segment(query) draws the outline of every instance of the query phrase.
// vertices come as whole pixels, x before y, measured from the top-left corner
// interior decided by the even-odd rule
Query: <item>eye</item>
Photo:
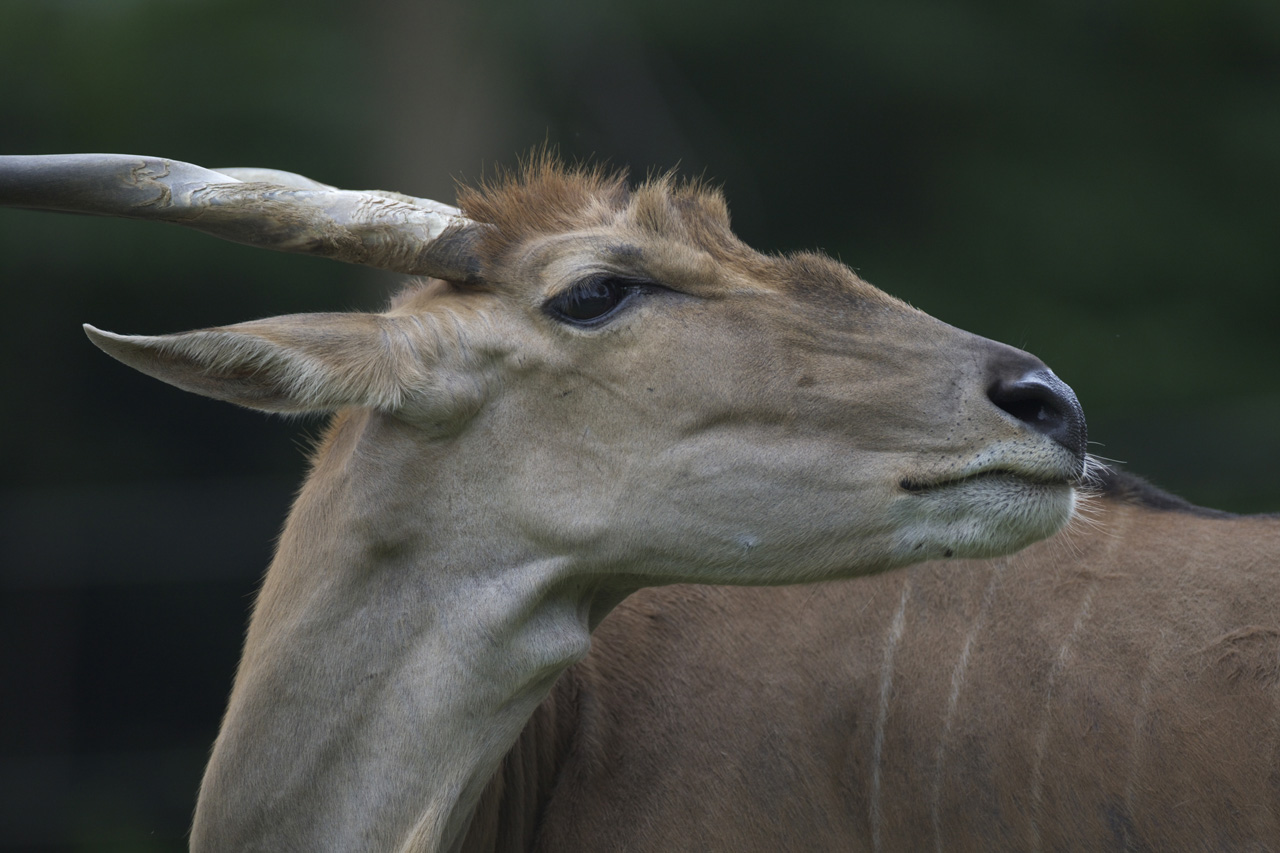
[[[602,322],[611,315],[641,287],[642,283],[608,276],[598,276],[584,280],[568,290],[558,295],[548,302],[546,308],[556,318],[579,326],[591,326]]]

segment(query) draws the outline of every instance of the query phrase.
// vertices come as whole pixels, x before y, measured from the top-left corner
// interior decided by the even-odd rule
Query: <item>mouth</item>
[[[1042,474],[1033,475],[1008,468],[992,468],[957,476],[947,477],[934,480],[927,480],[905,477],[899,481],[899,487],[908,493],[917,494],[989,481],[1001,480],[1026,486],[1061,487],[1076,485],[1076,480],[1066,477],[1053,477]]]
[[[909,476],[899,479],[900,497],[896,511],[901,522],[899,553],[909,562],[951,557],[983,558],[1008,554],[1057,533],[1076,513],[1078,477],[1071,472],[1050,466],[1034,468],[996,464],[990,467],[971,466],[969,470],[931,477]]]

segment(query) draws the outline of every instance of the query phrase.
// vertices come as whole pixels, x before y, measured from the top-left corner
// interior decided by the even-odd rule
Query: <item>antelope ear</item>
[[[371,406],[393,412],[425,374],[413,339],[421,335],[421,326],[407,325],[400,319],[370,314],[332,313],[289,315],[223,327],[162,336],[122,336],[84,325],[90,340],[108,354],[137,370],[188,391],[264,411],[297,413],[327,411],[347,406]]]

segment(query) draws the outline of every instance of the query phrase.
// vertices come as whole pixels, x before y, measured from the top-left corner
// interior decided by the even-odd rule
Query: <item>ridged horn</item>
[[[257,168],[209,169],[170,159],[116,154],[0,155],[0,205],[171,222],[236,242],[279,251],[310,254],[412,275],[425,275],[464,283],[478,280],[478,264],[471,247],[481,226],[465,217],[456,207],[392,192],[341,190],[293,173]]]

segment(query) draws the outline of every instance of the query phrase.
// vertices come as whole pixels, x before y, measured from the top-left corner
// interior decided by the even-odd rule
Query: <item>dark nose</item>
[[[1081,459],[1085,456],[1087,433],[1083,411],[1073,390],[1047,368],[1037,368],[1013,380],[999,379],[987,390],[990,400],[999,408],[1020,421],[1029,428],[1052,439]]]

